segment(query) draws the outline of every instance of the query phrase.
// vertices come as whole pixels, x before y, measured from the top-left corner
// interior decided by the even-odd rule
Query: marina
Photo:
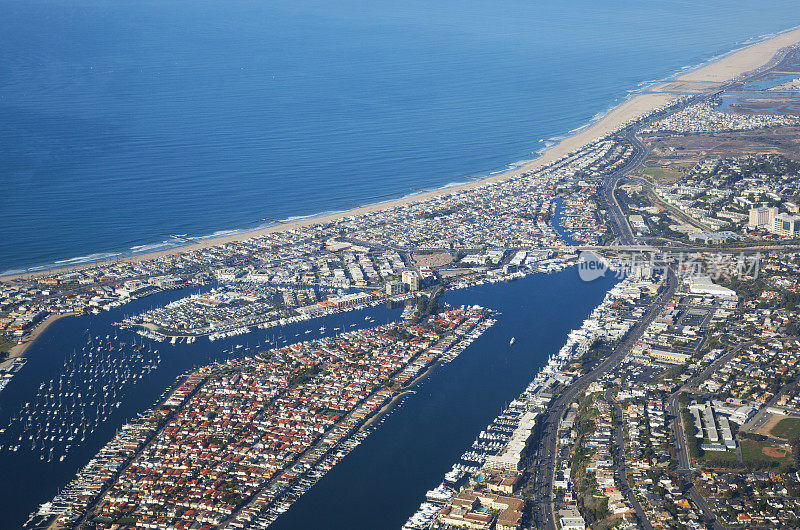
[[[24,361],[18,361],[14,372],[0,395],[0,466],[19,477],[17,481],[0,483],[0,510],[8,527],[21,527],[38,506],[52,500],[72,479],[77,471],[85,467],[126,423],[138,421],[139,415],[164,397],[164,393],[182,373],[205,364],[239,359],[263,349],[310,338],[332,335],[343,329],[349,330],[394,320],[400,317],[401,307],[389,309],[385,304],[359,311],[329,315],[314,320],[289,323],[279,328],[257,329],[245,336],[222,338],[214,342],[158,342],[142,337],[129,329],[121,329],[113,325],[126,313],[145,310],[183,296],[195,287],[159,293],[98,314],[60,319],[47,329],[30,349]],[[55,393],[60,379],[63,390],[74,395],[59,400]],[[90,353],[93,361],[100,360],[104,368],[95,370],[88,365]],[[69,423],[59,427],[56,419],[66,418]],[[74,371],[75,381],[66,379]],[[84,408],[77,401],[80,392]]]
[[[596,338],[611,339],[621,337],[633,323],[624,321],[613,308],[618,299],[625,298],[631,280],[625,280],[612,288],[600,303],[583,322],[580,327],[569,332],[566,342],[558,352],[551,355],[522,393],[517,397],[479,433],[468,450],[462,453],[450,470],[446,472],[440,485],[426,494],[426,499],[403,525],[403,530],[422,530],[430,527],[442,509],[456,494],[462,486],[476,481],[480,484],[484,479],[478,475],[484,468],[505,470],[515,473],[519,470],[527,442],[531,436],[538,416],[550,401],[553,387],[572,381],[560,371],[563,367],[582,356]],[[623,325],[616,329],[611,329],[610,323],[619,323]]]
[[[354,450],[323,477],[269,527],[278,529],[340,527],[369,530],[378,527],[401,527],[420,506],[420,498],[444,482],[444,475],[451,471],[455,462],[466,467],[478,466],[476,461],[460,461],[461,454],[473,457],[502,443],[508,433],[493,430],[474,447],[475,436],[508,407],[509,399],[523,391],[547,361],[548,352],[558,353],[570,330],[582,323],[615,283],[611,278],[587,284],[580,281],[574,269],[548,275],[531,275],[513,282],[482,285],[447,293],[442,300],[450,304],[475,303],[498,310],[497,322],[452,362],[426,376],[415,388],[416,392],[403,396],[402,405],[394,408],[381,419],[382,423]],[[548,312],[533,310],[527,315],[514,308],[534,307],[553,296],[554,292],[572,293]],[[386,454],[398,455],[399,463],[387,463]],[[516,338],[515,346],[508,348],[509,336],[512,332]],[[427,498],[428,505],[437,506]]]
[[[565,506],[561,527],[603,526],[607,510],[648,526],[636,495],[667,488],[669,504],[650,493],[662,517],[717,525],[698,482],[717,478],[690,473],[694,462],[678,412],[682,392],[709,401],[693,378],[729,367],[755,384],[718,379],[715,389],[779,413],[796,387],[793,346],[768,337],[797,337],[795,263],[771,262],[764,278],[692,278],[687,292],[726,297],[722,320],[731,317],[738,295],[749,302],[730,337],[764,335],[745,365],[736,351],[708,353],[709,368],[691,361],[705,345],[734,346],[716,328],[705,335],[717,303],[676,297],[671,264],[691,251],[709,264],[722,243],[768,248],[800,234],[795,154],[798,28],[779,28],[796,6],[783,0],[748,11],[716,1],[659,12],[649,7],[533,4],[505,10],[490,4],[425,6],[270,4],[117,5],[20,4],[0,23],[7,77],[0,85],[7,210],[0,306],[0,527],[323,528],[419,530],[480,520],[484,528],[550,527]],[[651,378],[659,361],[677,386],[652,386],[662,403],[647,405],[648,439],[664,438],[666,423],[649,417],[668,410],[673,447],[652,452],[662,478],[636,484],[627,475],[641,455],[625,450],[623,423],[634,412],[619,401],[646,395],[621,388]],[[737,450],[737,465],[752,464],[753,440],[737,428],[713,415],[723,402],[704,405],[705,422],[695,413],[699,452]],[[584,472],[589,422],[598,435],[591,484]],[[768,489],[797,480],[796,468],[771,466]],[[759,42],[688,73],[711,50]],[[719,520],[762,522],[730,503]],[[647,253],[654,265],[622,265],[624,251]],[[787,446],[760,452],[777,463],[798,455]],[[608,375],[628,350],[628,377]],[[660,257],[656,269],[656,251],[678,248],[680,258]],[[600,486],[608,504],[587,506]],[[552,465],[568,471],[556,487]],[[562,423],[576,436],[557,438]]]
[[[113,358],[121,348],[134,349],[145,345],[141,360],[135,360],[142,377],[128,380],[125,384],[126,391],[120,400],[121,389],[117,389],[117,400],[121,401],[119,408],[115,407],[106,415],[101,404],[99,416],[94,416],[91,425],[87,423],[86,440],[73,439],[72,447],[64,452],[68,436],[60,443],[57,426],[54,433],[49,432],[44,447],[46,454],[42,461],[43,447],[41,443],[31,452],[31,445],[20,444],[18,452],[9,451],[5,447],[0,453],[0,461],[11,462],[11,458],[30,470],[18,486],[21,491],[35,487],[34,479],[37,472],[62,478],[53,481],[51,493],[39,496],[36,505],[28,504],[25,508],[8,506],[9,513],[18,513],[20,526],[33,513],[37,512],[36,506],[44,505],[41,515],[45,517],[55,506],[44,504],[53,501],[58,489],[63,489],[70,481],[74,472],[85,467],[117,433],[140,438],[143,434],[139,432],[142,413],[165,396],[164,389],[169,388],[177,376],[192,366],[205,363],[234,361],[257,352],[260,348],[280,346],[312,337],[334,335],[345,330],[358,329],[400,318],[402,308],[390,309],[383,305],[360,310],[330,315],[311,320],[288,324],[281,328],[258,329],[245,336],[226,338],[213,342],[177,343],[150,341],[128,329],[119,329],[113,325],[123,307],[95,315],[65,319],[54,324],[32,350],[28,363],[18,372],[6,391],[11,391],[9,405],[18,400],[13,412],[6,417],[6,424],[22,425],[17,419],[26,402],[20,388],[24,386],[35,396],[41,384],[43,397],[52,380],[55,389],[63,369],[75,367],[76,373],[82,373],[79,357],[55,347],[70,339],[82,346],[75,351],[85,355],[103,355],[113,367]],[[384,430],[396,420],[399,413],[404,415],[409,403],[418,403],[425,385],[430,377],[443,377],[435,374],[451,372],[452,368],[462,364],[464,355],[471,356],[474,347],[486,340],[487,333],[495,336],[494,328],[502,324],[508,315],[501,313],[495,317],[499,322],[487,331],[465,336],[463,343],[458,343],[453,351],[443,357],[443,368],[423,377],[422,388],[416,389],[417,393],[404,395],[398,405],[382,416],[372,425],[366,438],[357,437],[323,459],[315,466],[309,466],[308,473],[295,486],[307,491],[295,502],[302,502],[326,483],[332,473],[339,473],[339,468],[364,450],[376,436],[382,439]],[[574,283],[582,287],[573,269],[558,273],[528,276],[511,283],[493,283],[448,293],[444,301],[452,304],[479,301],[482,297],[474,299],[469,294],[490,289],[505,291],[511,286],[538,285],[537,291],[549,281]],[[126,312],[168,303],[169,299],[183,296],[182,292],[172,291],[132,302],[124,308]],[[294,507],[281,514],[283,500],[271,504],[265,515],[270,518],[279,515],[273,524],[279,527],[282,519],[296,512]],[[524,347],[526,342],[517,330],[515,348]],[[158,367],[145,374],[147,368],[142,367],[155,362]],[[47,360],[60,353],[62,357],[55,363]],[[496,302],[500,300],[491,296],[483,302]],[[41,404],[50,403],[49,396],[41,398]],[[42,363],[49,363],[50,370],[42,370]],[[47,461],[51,446],[54,452],[51,461]],[[508,343],[508,333],[501,339],[504,345]],[[63,491],[68,495],[77,491],[73,488]],[[121,427],[131,422],[133,426],[120,431]],[[525,291],[535,298],[542,294]],[[109,399],[115,394],[109,385]],[[42,439],[47,428],[45,421],[42,430]],[[88,347],[87,341],[90,337],[94,347]],[[593,284],[592,289],[602,288],[601,284]],[[42,379],[33,378],[33,374],[40,374]],[[87,323],[91,331],[87,336],[86,329]],[[411,379],[416,376],[411,372],[407,377]],[[489,444],[500,440],[486,440]],[[27,372],[32,367],[39,370]],[[120,443],[129,438],[119,438]],[[98,410],[96,401],[93,411]],[[95,397],[103,400],[101,394]]]
[[[17,372],[25,365],[26,359],[24,358],[15,358],[7,367],[0,369],[0,393],[5,388]]]
[[[120,407],[124,395],[132,385],[140,384],[152,371],[157,369],[161,361],[160,353],[150,345],[135,343],[128,344],[119,340],[117,336],[89,336],[87,328],[85,343],[66,356],[57,376],[40,383],[35,395],[29,401],[25,402],[3,427],[3,433],[0,437],[0,449],[16,452],[23,446],[30,446],[30,452],[48,463],[56,459],[61,463],[69,454],[71,449],[83,442]]]
[[[247,492],[236,505],[221,504],[202,508],[204,514],[187,513],[218,524],[232,518],[231,526],[267,525],[318,478],[359,443],[362,438],[351,439],[369,419],[397,393],[413,384],[415,378],[440,360],[451,361],[495,322],[482,307],[473,306],[449,309],[417,323],[390,324],[264,351],[237,361],[205,366],[189,375],[162,403],[143,414],[148,422],[127,424],[101,451],[100,466],[90,463],[55,500],[42,506],[32,518],[32,526],[41,518],[53,515],[54,505],[70,507],[55,515],[59,524],[74,525],[85,518],[112,521],[132,514],[145,525],[155,521],[140,513],[137,503],[127,501],[137,493],[128,491],[131,467],[138,475],[152,474],[150,498],[164,498],[161,487],[174,491],[168,477],[183,472],[185,459],[207,460],[208,484],[219,498],[230,498],[247,485]],[[243,422],[251,426],[243,432],[261,432],[259,444],[249,438],[245,448],[232,432],[225,434],[227,425]],[[220,469],[212,462],[244,456],[248,463],[262,462],[259,466],[246,465],[237,458],[235,468]],[[210,452],[196,447],[210,438],[228,441]],[[202,501],[206,495],[198,496],[199,489],[192,488],[181,503]],[[226,410],[222,418],[207,414],[209,409]],[[166,460],[163,456],[168,449],[170,453],[176,450],[184,454]],[[292,370],[298,361],[314,370]],[[286,455],[286,439],[292,439],[291,457]],[[370,361],[354,366],[353,361],[362,357]],[[307,418],[299,419],[297,410],[305,410]],[[90,512],[95,504],[103,505],[96,514]],[[178,427],[183,431],[181,437],[172,437]],[[135,434],[138,444],[131,441],[130,433]],[[402,336],[402,343],[389,339]],[[228,396],[244,396],[241,401]],[[386,385],[375,386],[376,379]],[[338,393],[342,399],[331,399]]]

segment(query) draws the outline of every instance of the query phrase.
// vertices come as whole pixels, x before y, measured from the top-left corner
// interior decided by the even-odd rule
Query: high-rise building
[[[395,280],[386,283],[386,294],[392,296],[402,294],[404,291],[404,285],[402,282]]]
[[[800,235],[800,216],[788,214],[780,214],[775,216],[773,221],[772,232],[779,235],[790,237],[795,237]]]
[[[749,215],[748,228],[766,228],[771,230],[774,225],[774,221],[779,212],[778,208],[772,207],[763,207],[754,208],[749,211]]]
[[[420,280],[420,276],[416,271],[412,270],[407,270],[402,272],[402,283],[408,286],[409,290],[413,292],[419,290]]]

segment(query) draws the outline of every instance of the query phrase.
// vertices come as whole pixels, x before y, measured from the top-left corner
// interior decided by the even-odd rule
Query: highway
[[[619,139],[627,139],[634,150],[634,155],[621,167],[603,178],[602,186],[600,192],[609,208],[609,216],[615,231],[618,235],[620,240],[623,245],[635,245],[636,241],[625,216],[615,196],[614,191],[619,180],[631,171],[637,168],[643,161],[648,154],[648,150],[641,141],[637,138],[633,132],[629,132]]]
[[[570,403],[574,402],[586,389],[589,384],[614,369],[640,338],[648,326],[658,314],[663,305],[674,293],[677,287],[677,277],[672,269],[668,267],[664,286],[651,303],[638,323],[633,327],[622,341],[615,346],[612,353],[595,368],[575,381],[554,398],[542,416],[537,434],[539,439],[533,442],[540,447],[534,458],[533,470],[534,474],[533,502],[534,508],[534,520],[536,528],[557,529],[554,510],[552,491],[555,469],[558,425]]]
[[[666,284],[660,294],[650,305],[642,318],[613,352],[595,368],[571,384],[553,400],[543,415],[536,435],[539,448],[535,456],[533,467],[534,477],[533,497],[535,527],[556,530],[552,488],[555,470],[558,426],[567,408],[591,383],[617,366],[658,313],[666,300],[674,293],[677,286],[677,279],[673,270],[667,267]],[[618,141],[627,140],[634,149],[634,155],[620,168],[603,178],[599,193],[608,206],[609,218],[621,245],[613,248],[645,251],[653,249],[639,248],[627,220],[614,194],[618,181],[642,164],[648,153],[648,149],[636,136],[636,132],[644,123],[655,120],[707,99],[716,97],[736,82],[742,82],[775,68],[785,56],[784,49],[766,65],[703,94],[699,94],[679,104],[653,114],[628,126],[615,135]],[[689,496],[715,530],[724,528],[716,518],[705,500],[699,493],[691,481],[688,451],[678,406],[678,398],[683,388],[669,397],[667,410],[672,416],[672,426],[680,468],[679,477],[690,484]],[[638,502],[632,502],[644,528],[651,528]],[[765,249],[740,248],[735,251],[761,251]],[[620,457],[619,468],[624,477],[624,461]],[[624,446],[617,435],[617,451]],[[675,248],[685,253],[688,248]],[[630,491],[625,480],[623,487]]]
[[[673,270],[668,268],[664,287],[659,295],[653,300],[640,321],[633,327],[624,340],[615,347],[612,354],[604,359],[598,366],[574,382],[555,398],[543,415],[537,432],[539,448],[534,461],[534,486],[533,497],[535,527],[556,530],[555,512],[552,487],[555,471],[558,425],[570,403],[574,402],[585,390],[589,384],[615,368],[638,340],[677,287],[677,279]],[[634,150],[634,155],[621,167],[604,178],[600,192],[609,207],[609,217],[621,243],[629,248],[639,250],[636,240],[613,192],[618,181],[628,173],[639,166],[647,155],[647,149],[631,130],[625,134]],[[641,506],[637,503],[643,524],[648,524]]]

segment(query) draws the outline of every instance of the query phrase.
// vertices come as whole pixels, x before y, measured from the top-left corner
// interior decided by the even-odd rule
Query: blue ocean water
[[[528,159],[550,139],[567,133],[615,105],[638,87],[800,22],[794,0],[623,1],[443,0],[435,2],[252,0],[0,0],[0,192],[2,196],[0,272],[151,248],[178,232],[199,235],[260,225],[262,218],[282,219],[340,209],[463,180],[464,176],[491,172],[519,159]]]

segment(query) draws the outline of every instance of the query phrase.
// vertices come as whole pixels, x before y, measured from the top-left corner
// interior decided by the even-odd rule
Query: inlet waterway
[[[580,243],[572,237],[572,232],[564,228],[562,224],[566,216],[564,209],[564,197],[560,197],[555,200],[555,207],[552,219],[550,224],[559,236],[569,245],[576,246]]]
[[[16,479],[0,481],[0,528],[19,528],[38,505],[51,499],[96,453],[126,421],[148,408],[179,375],[194,367],[238,357],[268,348],[276,341],[278,345],[303,341],[359,328],[383,324],[400,318],[401,308],[391,309],[384,305],[357,312],[342,313],[211,342],[201,337],[194,344],[158,342],[143,338],[131,330],[122,330],[112,324],[127,315],[143,311],[197,291],[195,288],[158,294],[97,315],[64,318],[53,323],[27,351],[27,363],[0,394],[0,428],[7,428],[0,436],[0,468],[4,476]],[[74,400],[78,402],[77,413],[69,417],[75,428],[81,423],[80,416],[85,410],[87,423],[101,400],[91,396],[98,386],[107,385],[111,389],[116,384],[117,396],[109,401],[121,403],[81,441],[81,431],[71,440],[47,440],[44,452],[40,443],[34,450],[28,433],[53,429]],[[99,374],[93,382],[82,371],[98,363],[101,358],[106,366],[114,366],[121,373],[139,368],[141,379],[136,377],[125,384],[116,383],[112,374]],[[44,393],[53,395],[35,408],[41,413],[32,419],[32,428],[20,439],[20,429],[29,415],[22,413],[23,420],[15,419],[28,402],[34,409],[37,391],[44,382]],[[140,368],[144,364],[154,364],[156,356],[161,357],[157,368],[148,372]],[[88,340],[103,346],[90,348],[92,356],[82,351]],[[59,393],[73,392],[73,396],[59,397],[58,380],[63,379],[64,390]],[[67,443],[72,445],[62,462],[59,457]],[[80,402],[90,400],[98,402],[85,407]],[[53,458],[48,461],[51,446],[56,446]],[[143,361],[137,363],[135,357],[142,355]],[[56,388],[48,390],[51,379]],[[14,444],[19,446],[16,451],[9,450]]]
[[[569,330],[575,328],[601,300],[615,280],[603,279],[588,284],[580,281],[574,268],[550,275],[537,274],[510,283],[488,284],[446,293],[444,300],[452,305],[477,304],[500,311],[499,322],[450,364],[439,366],[405,400],[379,423],[374,432],[275,523],[277,528],[388,528],[401,525],[428,489],[434,487],[479,430],[520,392],[549,355],[560,349]],[[126,315],[160,305],[194,291],[188,289],[159,294],[98,315],[64,318],[51,325],[28,351],[28,362],[0,395],[0,428],[8,427],[0,437],[0,468],[9,480],[0,481],[0,527],[18,528],[37,505],[52,498],[128,419],[149,407],[180,374],[196,366],[266,348],[275,341],[295,342],[398,320],[402,309],[383,306],[330,316],[213,342],[201,338],[193,344],[157,343],[111,325]],[[59,380],[69,365],[93,362],[83,350],[88,341],[117,345],[107,355],[127,364],[144,345],[144,354],[154,357],[156,349],[161,360],[156,368],[118,389],[119,404],[82,442],[76,438],[63,461],[43,459],[41,448],[32,449],[29,439],[18,440],[19,420],[11,421],[35,397],[42,384]],[[70,390],[86,395],[89,390],[76,381]],[[55,398],[54,409],[66,406]],[[9,451],[10,445],[19,445],[18,451]],[[516,336],[515,345],[509,346],[510,337]]]
[[[446,294],[444,300],[452,305],[477,304],[500,311],[499,321],[451,363],[438,367],[379,424],[378,428],[281,516],[271,527],[280,530],[346,528],[352,530],[400,527],[424,499],[425,492],[436,487],[461,454],[468,449],[478,433],[521,392],[551,355],[560,350],[570,330],[575,329],[602,300],[615,281],[612,276],[588,283],[580,281],[574,267],[556,274],[531,276],[510,283],[488,284]],[[517,338],[513,345],[509,344],[511,337]]]

